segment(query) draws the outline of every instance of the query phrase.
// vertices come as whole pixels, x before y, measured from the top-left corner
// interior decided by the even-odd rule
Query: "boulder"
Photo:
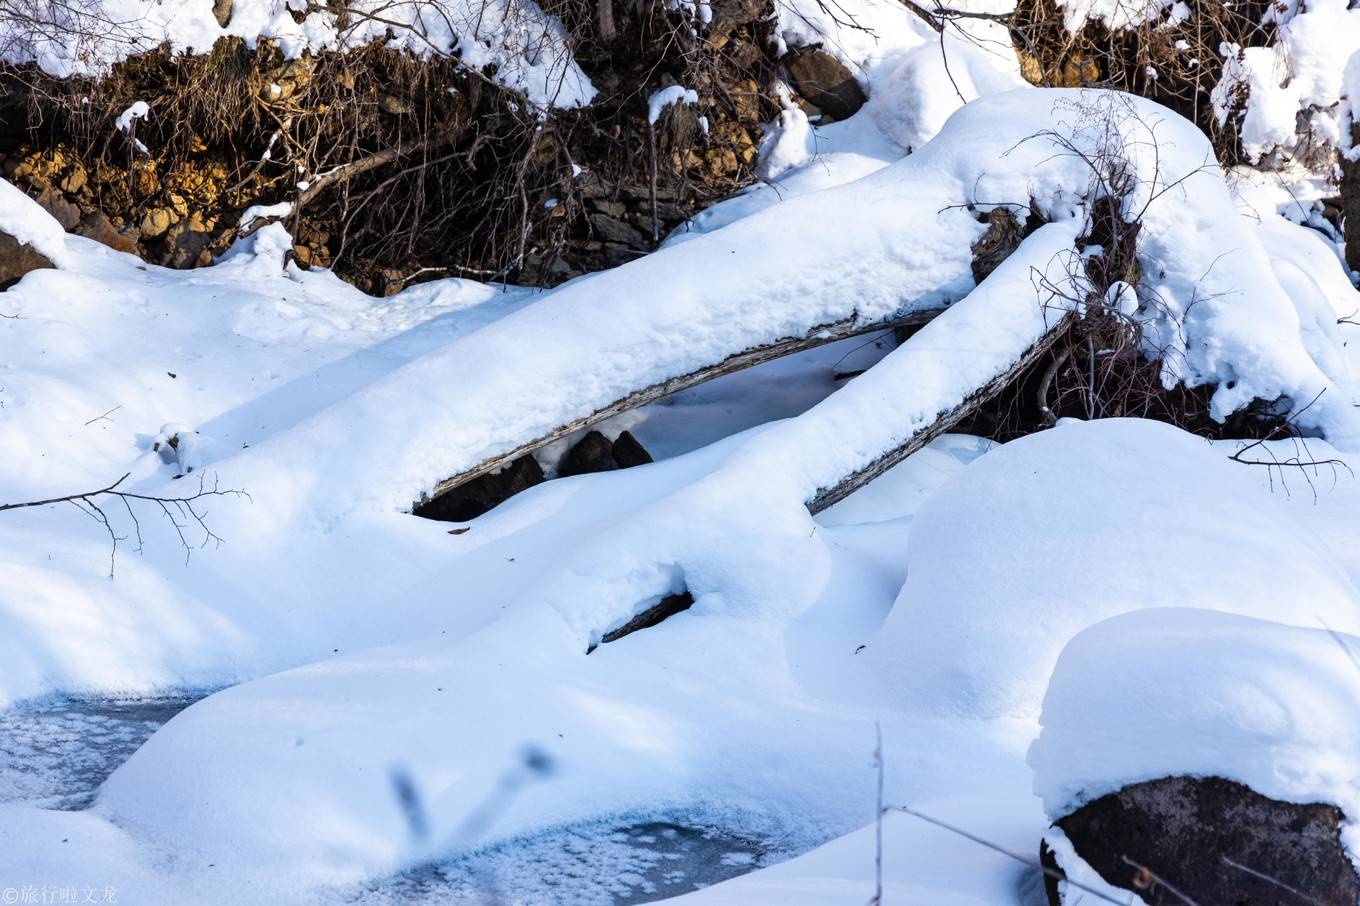
[[[559,475],[563,477],[609,471],[653,462],[650,455],[631,433],[626,431],[621,433],[616,441],[611,442],[605,435],[598,431],[590,431],[570,449],[558,467]]]
[[[838,120],[848,118],[860,109],[867,100],[852,72],[832,55],[818,48],[803,48],[791,52],[783,62],[798,93],[825,115]]]
[[[618,219],[602,213],[597,213],[590,216],[590,223],[595,234],[605,240],[631,246],[641,245],[644,241],[642,234],[628,224]]]
[[[81,218],[81,213],[79,208],[65,199],[62,195],[49,187],[43,190],[36,199],[39,205],[55,220],[59,223],[64,230],[70,231],[78,224]]]
[[[0,230],[0,291],[6,290],[32,271],[55,266],[51,260],[28,244],[19,242],[16,238]]]
[[[628,468],[653,462],[651,455],[629,431],[623,431],[613,443],[612,454],[613,458],[620,468]]]
[[[559,474],[563,477],[616,470],[620,467],[613,457],[613,444],[600,431],[590,431],[569,450],[559,467]]]
[[[140,224],[140,232],[144,238],[153,239],[164,235],[176,221],[175,214],[170,208],[158,207],[147,210],[142,217]]]
[[[1360,901],[1360,877],[1342,845],[1339,833],[1345,817],[1339,808],[1325,803],[1296,804],[1268,798],[1241,784],[1218,777],[1177,776],[1133,784],[1089,802],[1056,822],[1079,857],[1108,884],[1135,892],[1150,906],[1185,903],[1272,906],[1283,903],[1310,902],[1324,906],[1353,906]],[[1074,904],[1084,893],[1073,888],[1065,901],[1060,895],[1058,880],[1050,875],[1046,883],[1051,905]],[[1040,853],[1045,866],[1061,873],[1062,867],[1047,844]]]
[[[194,222],[181,222],[171,228],[166,237],[166,248],[163,258],[164,265],[177,269],[187,269],[209,265],[212,259],[209,249],[213,241],[213,235],[206,230],[194,228]]]
[[[213,14],[219,26],[225,28],[229,23],[231,19],[234,5],[234,0],[214,0],[213,7]]]

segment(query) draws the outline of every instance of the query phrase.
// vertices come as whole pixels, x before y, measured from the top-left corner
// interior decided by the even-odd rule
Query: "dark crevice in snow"
[[[695,601],[689,591],[685,591],[664,596],[656,603],[644,609],[622,625],[603,634],[599,644],[610,643],[640,630],[656,626],[671,616],[689,609]],[[598,645],[592,645],[586,653],[593,651]]]

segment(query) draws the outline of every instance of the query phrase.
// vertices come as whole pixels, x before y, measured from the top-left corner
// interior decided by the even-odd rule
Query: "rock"
[[[81,215],[79,208],[75,205],[67,201],[57,192],[49,188],[43,190],[36,199],[39,205],[61,225],[64,230],[70,231],[80,222]]]
[[[613,457],[613,444],[601,432],[592,430],[573,446],[564,458],[558,469],[559,475],[563,477],[616,470],[620,467]]]
[[[153,208],[146,211],[141,219],[140,226],[141,235],[147,239],[153,239],[164,235],[175,222],[174,214],[169,208]]]
[[[106,215],[99,211],[94,211],[82,218],[72,232],[101,243],[120,252],[134,253],[137,247],[135,238],[119,232]]]
[[[627,468],[653,462],[652,457],[635,437],[629,431],[623,431],[613,444],[612,455],[619,468]]]
[[[1056,822],[1080,857],[1109,884],[1137,892],[1150,906],[1188,902],[1242,906],[1275,906],[1280,903],[1311,902],[1325,906],[1354,906],[1360,899],[1360,880],[1340,841],[1340,828],[1346,816],[1336,807],[1325,803],[1296,804],[1270,799],[1239,783],[1216,777],[1170,777],[1127,786],[1115,793],[1098,798]],[[1050,877],[1046,883],[1050,904],[1061,905],[1056,881]],[[1058,868],[1054,854],[1045,846],[1040,856],[1047,867]],[[1177,888],[1180,897],[1151,880],[1154,876]],[[1256,875],[1230,865],[1226,859],[1251,869]],[[1297,899],[1285,893],[1286,887],[1300,892]],[[1128,864],[1124,857],[1147,870]]]
[[[0,291],[7,289],[15,284],[27,274],[35,270],[56,267],[51,260],[28,244],[19,242],[16,238],[0,230]]]
[[[65,194],[77,194],[87,185],[88,175],[83,166],[76,165],[60,180],[59,187]]]
[[[379,99],[379,108],[385,113],[396,116],[401,116],[408,115],[414,112],[414,108],[407,100],[388,94],[382,94]]]
[[[605,240],[630,245],[640,245],[644,242],[642,234],[628,224],[622,221],[603,213],[597,213],[590,216],[590,223],[596,235]]]
[[[627,207],[623,202],[601,199],[590,201],[590,206],[595,210],[612,218],[618,219],[624,216],[627,211]]]
[[[167,235],[164,265],[178,269],[189,269],[210,264],[212,259],[209,250],[213,240],[212,234],[204,230],[194,228],[194,223],[177,223]]]
[[[631,433],[624,430],[613,443],[601,432],[592,430],[573,446],[563,459],[558,468],[559,475],[563,477],[575,475],[603,472],[645,464],[653,461],[650,455]]]
[[[414,514],[420,517],[440,521],[465,522],[483,514],[515,494],[544,481],[544,474],[533,456],[526,454],[502,469],[476,478],[442,496],[414,507]]]
[[[825,115],[840,120],[853,115],[867,100],[851,72],[832,55],[818,48],[807,48],[793,51],[783,62],[798,92]]]
[[[234,5],[234,0],[214,0],[213,9],[213,14],[219,26],[225,28],[229,23],[231,19]]]

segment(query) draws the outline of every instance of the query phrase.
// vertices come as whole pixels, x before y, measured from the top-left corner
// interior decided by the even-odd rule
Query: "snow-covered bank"
[[[231,19],[219,25],[212,0],[180,0],[171,4],[148,0],[97,0],[89,2],[19,6],[0,18],[0,61],[13,64],[33,63],[56,76],[97,74],[116,62],[167,44],[173,52],[209,53],[220,38],[241,37],[252,47],[262,39],[275,41],[288,59],[325,50],[348,50],[377,40],[422,57],[434,54],[455,54],[474,71],[490,66],[493,80],[540,106],[575,107],[588,103],[596,92],[573,58],[568,35],[556,17],[545,14],[533,0],[396,0],[362,0],[347,3],[349,21],[341,24],[335,9],[266,0],[236,0],[225,5]]]

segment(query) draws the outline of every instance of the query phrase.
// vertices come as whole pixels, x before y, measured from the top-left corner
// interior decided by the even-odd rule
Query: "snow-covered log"
[[[233,458],[230,481],[295,503],[325,525],[354,512],[399,510],[571,425],[581,425],[641,391],[714,367],[735,355],[846,323],[867,326],[946,307],[973,289],[971,244],[985,231],[979,216],[1000,205],[1021,206],[1047,221],[1084,221],[1089,201],[1111,191],[1101,167],[1124,173],[1120,215],[1141,222],[1139,248],[1144,280],[1129,316],[1142,324],[1146,353],[1164,361],[1164,381],[1216,386],[1211,413],[1220,419],[1258,399],[1292,399],[1300,428],[1318,430],[1343,447],[1360,441],[1360,423],[1335,327],[1312,317],[1318,294],[1295,281],[1285,287],[1266,262],[1259,233],[1241,215],[1195,126],[1154,105],[1112,93],[1024,90],[980,99],[956,113],[933,142],[903,160],[853,183],[789,199],[735,223],[612,270],[568,283],[538,301],[391,373],[288,433]],[[298,447],[310,451],[314,467],[301,488],[291,464]],[[978,324],[959,344],[976,349],[996,331]],[[833,486],[848,473],[836,473],[808,493]],[[358,424],[373,442],[353,443]],[[906,383],[895,391],[905,398],[916,392]]]
[[[852,317],[812,329],[803,335],[778,339],[728,356],[719,361],[633,391],[609,404],[554,428],[543,435],[490,458],[471,468],[438,482],[427,499],[433,500],[478,477],[504,468],[516,460],[557,440],[601,422],[611,417],[717,378],[786,356],[851,337],[888,329],[918,327],[927,323],[940,313],[941,309],[926,309],[879,321],[862,321]]]

